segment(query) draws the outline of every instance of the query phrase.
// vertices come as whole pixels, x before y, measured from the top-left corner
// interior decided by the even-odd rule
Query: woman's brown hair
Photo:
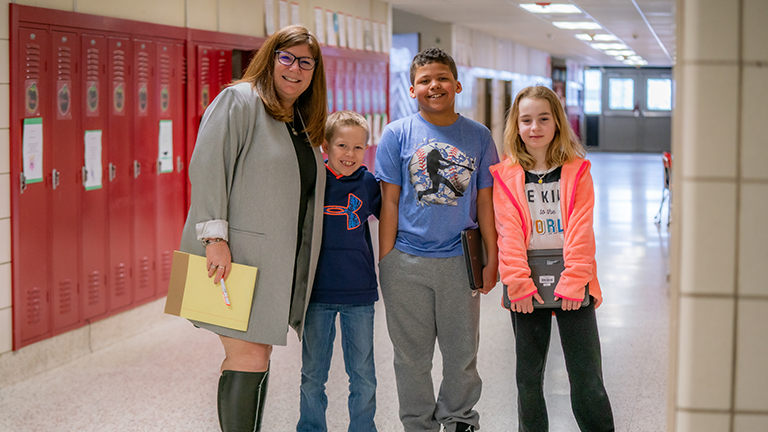
[[[299,97],[294,104],[295,109],[299,111],[312,145],[316,147],[323,143],[325,124],[327,113],[327,99],[326,80],[322,55],[318,41],[306,28],[300,25],[292,25],[284,28],[270,36],[259,49],[247,68],[238,83],[249,82],[255,87],[264,103],[267,113],[278,121],[289,122],[293,120],[293,110],[286,109],[276,92],[274,75],[276,56],[275,51],[283,50],[300,45],[307,45],[316,63],[310,85]],[[297,120],[296,125],[300,128],[301,122]]]
[[[561,102],[557,95],[549,88],[542,86],[533,86],[525,88],[518,93],[508,115],[503,139],[504,145],[504,152],[511,163],[519,163],[526,171],[534,168],[536,163],[533,156],[529,154],[519,134],[519,108],[521,100],[526,98],[544,100],[549,103],[552,115],[556,125],[555,134],[552,141],[548,147],[546,157],[546,163],[548,168],[559,166],[572,161],[579,157],[586,157],[586,151],[573,131],[568,120]]]

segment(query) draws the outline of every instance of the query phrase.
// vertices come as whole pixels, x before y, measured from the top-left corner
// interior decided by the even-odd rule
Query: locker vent
[[[33,287],[27,291],[27,299],[26,303],[27,307],[27,323],[31,325],[39,323],[41,321],[42,301],[42,290],[38,287]]]
[[[88,301],[89,305],[98,304],[100,300],[101,296],[101,274],[97,271],[93,271],[88,277]]]
[[[149,81],[149,54],[146,52],[139,52],[138,66],[137,71],[138,69],[138,82],[145,83]]]
[[[206,57],[202,57],[200,67],[200,74],[201,80],[200,84],[201,88],[206,85],[210,83],[209,75],[210,71],[210,61],[209,57],[205,56]]]
[[[125,294],[127,290],[126,275],[127,277],[126,267],[124,263],[120,263],[115,267],[115,271],[114,284],[115,284],[114,291],[116,296],[121,296]]]
[[[185,56],[181,58],[181,75],[182,85],[186,85],[187,81],[187,60]]]
[[[36,44],[27,44],[26,49],[26,80],[34,80],[39,78],[40,68],[40,45]]]
[[[73,299],[73,284],[71,279],[65,279],[60,282],[59,287],[59,306],[61,315],[66,315],[72,311]]]
[[[160,58],[160,84],[169,84],[171,79],[171,65],[170,56],[167,54],[162,54]]]
[[[62,81],[71,81],[71,70],[72,66],[71,53],[71,48],[66,46],[58,46],[58,75],[57,80]]]
[[[163,281],[167,281],[170,280],[171,269],[172,263],[172,253],[166,250],[162,253],[161,266],[161,276]]]
[[[150,263],[148,257],[142,257],[139,262],[139,290],[141,291],[145,289],[149,288],[150,282]]]
[[[125,52],[121,50],[115,50],[112,57],[113,63],[113,82],[125,82]]]
[[[90,48],[87,50],[86,79],[87,82],[98,81],[99,69],[99,50],[95,48]]]
[[[218,63],[218,81],[220,84],[220,90],[223,90],[231,80],[232,73],[231,68],[227,68],[227,60],[224,58],[219,58]]]

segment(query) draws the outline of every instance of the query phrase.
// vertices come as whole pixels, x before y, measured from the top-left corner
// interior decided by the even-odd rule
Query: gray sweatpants
[[[415,256],[393,249],[379,264],[381,286],[389,334],[394,348],[394,365],[399,401],[399,416],[406,432],[438,432],[442,423],[449,432],[455,432],[455,421],[463,422],[479,428],[479,415],[473,408],[480,398],[482,383],[476,368],[479,339],[480,297],[472,297],[463,256],[444,258],[427,258]],[[431,371],[436,339],[443,358],[442,384],[435,401]]]

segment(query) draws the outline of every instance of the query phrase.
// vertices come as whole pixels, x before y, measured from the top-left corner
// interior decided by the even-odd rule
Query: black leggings
[[[609,399],[603,384],[600,345],[593,300],[590,305],[575,311],[564,311],[560,309],[537,309],[528,314],[512,312],[511,317],[516,340],[516,353],[517,363],[516,376],[518,391],[518,423],[520,432],[548,432],[548,420],[543,388],[544,372],[551,335],[552,311],[556,316],[570,384],[571,402],[574,415],[581,430],[593,432],[614,431],[613,417]]]

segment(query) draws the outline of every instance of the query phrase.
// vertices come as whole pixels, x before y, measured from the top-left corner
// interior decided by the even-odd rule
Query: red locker
[[[197,115],[201,120],[205,110],[218,92],[217,66],[215,52],[212,46],[199,45],[197,48],[197,57],[196,61],[197,69]]]
[[[366,85],[366,79],[364,66],[363,62],[357,61],[359,62],[355,62],[355,110],[359,113],[363,114],[367,114],[364,105],[364,89]]]
[[[129,66],[133,58],[132,44],[128,37],[110,37],[108,41],[108,85],[105,95],[105,104],[101,107],[108,114],[109,141],[104,144],[108,155],[105,180],[108,186],[108,202],[109,236],[108,246],[109,258],[109,307],[111,311],[121,310],[131,305],[133,298],[132,292],[133,282],[132,270],[133,266],[133,186],[132,113],[128,107],[134,105],[128,100],[135,100],[132,70]]]
[[[347,71],[345,79],[346,107],[347,110],[355,110],[355,100],[356,78],[355,74],[356,72],[356,62],[349,60],[346,63],[347,67]]]
[[[159,136],[156,140],[155,149],[157,156],[157,206],[156,229],[157,240],[156,261],[158,265],[156,273],[157,294],[165,294],[169,283],[173,251],[178,249],[185,217],[185,190],[186,180],[182,166],[184,154],[184,91],[183,66],[184,44],[171,42],[157,42],[157,77],[156,96],[158,101],[157,108],[159,123]],[[170,144],[164,137],[165,131],[170,132]]]
[[[52,286],[52,329],[54,334],[68,330],[80,324],[79,278],[80,234],[80,197],[82,176],[81,172],[83,155],[81,130],[75,113],[81,112],[80,100],[77,96],[81,90],[77,63],[79,58],[79,39],[77,33],[53,30],[51,36],[52,89],[55,93],[52,102],[51,129],[50,140],[52,140],[50,173],[52,180],[51,219],[51,235],[50,239]]]
[[[81,118],[83,135],[80,145],[85,149],[85,157],[81,160],[84,176],[82,198],[81,236],[82,252],[80,283],[81,295],[82,318],[86,320],[106,313],[108,309],[107,271],[108,251],[108,193],[105,172],[108,162],[106,146],[109,141],[107,133],[107,113],[105,91],[108,87],[106,66],[108,57],[106,36],[98,34],[82,34],[81,39],[82,86],[80,96]],[[95,158],[98,152],[99,166],[91,158]]]
[[[323,59],[325,70],[327,84],[328,100],[328,112],[329,114],[337,110],[335,109],[336,85],[336,59],[332,57],[328,56]]]
[[[13,258],[12,262],[14,331],[14,348],[17,349],[49,335],[51,325],[49,295],[50,264],[48,243],[50,226],[50,178],[46,173],[51,167],[50,108],[52,97],[50,75],[50,43],[48,31],[41,28],[18,27],[16,49],[11,52],[11,73],[17,89],[23,84],[23,91],[11,91],[11,122],[17,126],[16,133],[11,135],[11,149],[12,244]],[[25,158],[23,149],[24,119],[42,119],[43,135],[42,160],[36,155]],[[31,175],[39,168],[43,178],[38,181]],[[32,170],[28,174],[25,179],[25,165]]]
[[[156,293],[155,265],[156,241],[156,231],[155,227],[157,210],[156,188],[158,124],[156,114],[156,91],[155,78],[156,46],[153,40],[145,39],[134,39],[132,43],[134,52],[133,65],[135,69],[133,93],[135,100],[128,100],[127,106],[133,113],[133,145],[134,151],[133,172],[134,234],[133,238],[134,252],[133,262],[134,278],[134,302],[149,301]]]
[[[346,96],[346,77],[347,73],[346,68],[345,61],[340,59],[336,59],[335,82],[336,98],[335,109],[338,111],[346,109]]]

